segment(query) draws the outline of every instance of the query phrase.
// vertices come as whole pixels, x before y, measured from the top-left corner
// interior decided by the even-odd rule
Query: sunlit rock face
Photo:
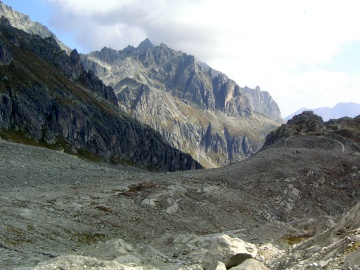
[[[114,87],[121,108],[131,116],[159,131],[172,146],[190,154],[206,167],[216,167],[240,160],[252,155],[262,146],[266,134],[277,126],[281,120],[280,111],[276,103],[267,92],[261,91],[259,87],[252,89],[246,87],[242,88],[224,74],[211,68],[204,63],[198,61],[194,56],[173,50],[165,45],[155,46],[146,38],[137,48],[129,46],[123,50],[118,51],[105,47],[101,51],[97,51],[81,56],[85,69],[93,71],[105,84]]]

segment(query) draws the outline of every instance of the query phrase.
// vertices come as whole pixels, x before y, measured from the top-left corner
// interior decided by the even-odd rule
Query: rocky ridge
[[[201,167],[189,156],[173,148],[165,142],[161,136],[150,128],[129,117],[119,109],[117,99],[112,88],[103,84],[91,71],[87,72],[83,67],[78,52],[74,49],[69,56],[60,48],[53,36],[44,39],[38,35],[28,34],[11,26],[8,20],[2,16],[0,30],[0,64],[1,79],[0,84],[0,122],[1,136],[6,139],[31,143],[57,149],[62,149],[66,152],[76,154],[96,160],[103,159],[114,163],[126,162],[156,170],[168,170],[187,169]]]
[[[30,34],[38,35],[43,38],[47,38],[51,37],[56,40],[60,47],[68,53],[66,54],[70,54],[71,49],[62,42],[45,26],[37,22],[32,21],[29,16],[21,13],[14,10],[9,6],[0,1],[0,17],[3,16],[9,20],[10,24],[14,27],[24,31]]]
[[[163,135],[166,140],[174,147],[190,154],[206,167],[215,167],[246,158],[253,154],[261,148],[266,134],[280,123],[281,116],[278,106],[268,93],[259,89],[242,88],[224,74],[213,69],[203,63],[197,61],[195,57],[181,52],[175,51],[163,44],[155,46],[147,39],[136,48],[129,46],[123,50],[119,51],[107,48],[82,56],[82,60],[86,70],[92,70],[105,84],[113,87],[118,98],[120,107],[130,115],[141,122],[149,125]]]
[[[166,173],[153,173],[129,167],[92,163],[68,155],[62,152],[0,141],[0,165],[2,169],[0,176],[0,202],[2,206],[0,220],[0,264],[3,269],[88,269],[161,269],[165,270],[224,269],[326,269],[354,269],[358,266],[359,238],[360,161],[359,118],[347,118],[325,122],[312,113],[305,113],[294,118],[290,123],[280,127],[270,143],[259,152],[246,160],[217,169]]]

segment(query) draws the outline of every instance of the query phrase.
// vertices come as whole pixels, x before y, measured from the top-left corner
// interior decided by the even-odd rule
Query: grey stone
[[[346,270],[350,270],[360,269],[360,249],[354,251],[345,257],[344,263],[342,267],[342,269]]]
[[[257,251],[255,245],[246,242],[238,238],[233,238],[227,235],[222,235],[217,237],[210,247],[208,251],[205,255],[202,264],[204,269],[210,270],[214,270],[216,266],[218,261],[224,262],[227,268],[234,266],[238,263],[241,263],[244,259],[252,257],[256,257]]]
[[[267,266],[260,262],[254,259],[248,259],[239,265],[230,269],[234,270],[269,270],[269,268]]]

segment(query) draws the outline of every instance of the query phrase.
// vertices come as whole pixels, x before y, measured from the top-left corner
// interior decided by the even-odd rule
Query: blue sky
[[[284,117],[301,108],[333,107],[338,102],[360,102],[360,32],[357,27],[360,23],[357,0],[330,1],[320,0],[315,1],[305,0],[255,0],[251,1],[215,0],[104,0],[100,1],[76,0],[3,0],[4,3],[11,6],[16,10],[29,15],[31,19],[45,25],[70,47],[84,53],[100,49],[105,46],[120,50],[129,45],[136,46],[147,37],[156,45],[163,43],[174,49],[194,55],[198,59],[225,73],[241,86],[255,87],[259,85],[262,90],[268,91],[279,105]]]
[[[7,0],[3,1],[2,2],[10,6],[15,10],[30,16],[33,21],[36,21],[46,25],[48,23],[51,16],[51,8],[48,4],[47,2],[39,0],[30,1],[18,0],[12,0],[6,1]]]

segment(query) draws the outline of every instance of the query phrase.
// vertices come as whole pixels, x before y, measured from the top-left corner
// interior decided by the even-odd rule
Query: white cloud
[[[72,31],[82,51],[98,50],[105,46],[120,50],[130,44],[135,46],[146,37],[156,44],[165,43],[170,47],[190,54],[227,74],[241,85],[255,86],[260,85],[263,90],[269,91],[280,105],[284,115],[288,114],[303,106],[330,106],[354,96],[353,101],[360,102],[360,97],[348,91],[355,91],[359,86],[359,80],[341,72],[333,73],[317,70],[313,68],[320,63],[328,63],[339,52],[343,45],[360,40],[360,32],[357,28],[360,23],[357,1],[345,0],[341,1],[279,0],[268,1],[264,0],[246,1],[185,0],[181,1],[161,0],[150,0],[146,1],[136,0],[104,0],[100,1],[76,0],[47,0],[54,8],[51,24],[60,31]],[[296,71],[299,65],[312,68],[301,73]],[[339,88],[345,95],[338,95]]]
[[[268,85],[273,90],[271,94],[282,109],[284,117],[303,107],[314,109],[318,107],[333,107],[336,103],[343,102],[356,102],[360,103],[360,76],[352,77],[343,72],[332,72],[321,70],[306,72],[300,74],[288,73],[279,73],[269,80],[263,82],[264,85]]]

